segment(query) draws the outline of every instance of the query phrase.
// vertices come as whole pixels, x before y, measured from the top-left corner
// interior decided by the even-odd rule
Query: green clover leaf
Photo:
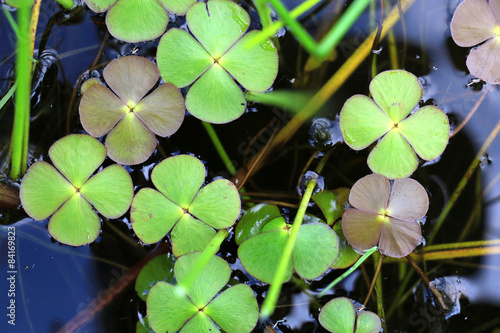
[[[426,106],[416,110],[412,115],[408,116],[422,98],[423,89],[417,78],[411,73],[401,70],[392,70],[383,72],[374,77],[369,87],[373,100],[363,95],[355,95],[346,101],[340,113],[340,128],[346,144],[353,149],[358,150],[364,149],[380,138],[381,140],[368,156],[368,165],[372,171],[393,179],[408,177],[415,171],[418,165],[417,155],[421,158],[428,161],[440,157],[448,142],[450,128],[447,116],[442,110],[434,106]]]
[[[322,326],[330,332],[335,333],[378,333],[381,328],[381,322],[379,317],[375,313],[368,311],[361,311],[357,314],[352,301],[345,297],[339,297],[331,300],[326,304],[325,304],[321,310],[318,318]]]
[[[106,155],[106,149],[99,141],[87,135],[69,135],[59,140],[50,147],[49,155],[55,167],[44,161],[35,162],[28,170],[22,181],[20,192],[21,203],[27,214],[35,220],[43,220],[51,216],[48,226],[49,233],[59,242],[74,246],[79,246],[93,242],[98,236],[100,229],[100,219],[92,207],[107,218],[118,218],[127,211],[131,203],[133,195],[133,187],[131,178],[127,172],[122,166],[116,165],[109,166],[92,177],[91,176],[104,160]]]
[[[132,202],[131,213],[132,227],[139,238],[145,243],[149,244],[159,242],[170,230],[174,256],[178,257],[186,253],[194,251],[201,251],[208,244],[215,234],[215,229],[227,228],[234,224],[240,213],[241,204],[238,192],[234,184],[225,179],[218,179],[207,185],[202,187],[205,176],[205,167],[197,158],[187,155],[178,155],[166,159],[157,165],[153,170],[151,178],[157,190],[149,188],[144,188],[139,191]]]
[[[84,0],[88,7],[95,12],[99,13],[107,11],[106,20],[107,27],[111,35],[126,42],[135,43],[155,39],[165,32],[169,19],[168,11],[178,15],[185,15],[188,8],[196,2],[196,0]]]
[[[213,256],[205,268],[197,278],[187,295],[178,292],[177,286],[162,281],[157,283],[150,289],[147,299],[147,315],[150,326],[156,332],[220,332],[215,323],[225,332],[249,332],[255,327],[258,317],[258,306],[251,288],[243,284],[238,284],[219,293],[229,281],[231,270],[228,264],[221,258]],[[195,252],[184,255],[177,260],[174,267],[175,279],[181,284],[201,253]]]
[[[186,108],[194,116],[202,120],[213,123],[227,123],[241,116],[246,108],[245,96],[234,79],[246,89],[255,92],[262,92],[270,88],[276,77],[278,69],[278,55],[274,44],[268,40],[248,49],[247,42],[257,32],[253,31],[245,34],[251,21],[248,15],[238,4],[228,0],[210,0],[206,2],[198,2],[190,8],[186,15],[189,28],[193,36],[183,30],[171,29],[163,35],[159,43],[157,55],[158,67],[165,82],[170,82],[181,88],[193,84],[186,95]]]
[[[236,230],[236,240],[239,245],[238,256],[247,272],[256,278],[267,283],[271,283],[286,242],[289,236],[290,227],[279,213],[278,207],[270,205],[266,205],[253,208],[241,218]],[[285,280],[289,280],[294,270],[304,279],[313,279],[324,273],[333,263],[339,252],[339,239],[333,230],[324,223],[312,222],[303,224],[299,229],[295,246],[292,253],[292,257],[287,268]],[[317,246],[321,242],[321,247]]]

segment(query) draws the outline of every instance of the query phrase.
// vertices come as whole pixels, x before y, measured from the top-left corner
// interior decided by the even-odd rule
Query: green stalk
[[[319,298],[323,296],[324,296],[326,292],[327,292],[331,289],[341,281],[353,272],[370,256],[378,249],[376,245],[366,251],[361,258],[357,259],[359,260],[345,272],[340,276],[333,281],[321,292],[316,296]]]
[[[266,1],[264,0],[256,0],[254,2],[262,24],[263,29],[269,28],[272,24],[272,20],[270,14],[271,13],[270,9],[267,5]]]
[[[296,19],[300,15],[311,8],[320,1],[314,0],[307,0],[290,13],[283,4],[278,0],[268,0],[281,18],[281,20],[265,29],[247,43],[249,48],[270,38],[283,26],[283,22],[288,26],[301,45],[311,54],[321,60],[328,56],[331,52],[338,44],[353,24],[369,4],[371,0],[356,0],[346,11],[332,28],[318,44]]]
[[[192,286],[196,279],[203,270],[208,263],[211,258],[217,253],[221,244],[228,235],[228,231],[224,229],[220,229],[210,242],[201,253],[197,260],[188,274],[182,283],[178,285],[177,291],[183,295],[187,294],[189,290]]]
[[[272,282],[261,309],[260,315],[261,319],[267,319],[274,311],[281,288],[284,281],[285,272],[291,258],[292,253],[296,240],[298,232],[303,220],[303,218],[313,191],[316,185],[316,179],[311,179],[308,184],[292,226],[289,232],[289,236],[287,240],[278,265]]]
[[[16,81],[13,85],[0,101],[0,109],[3,108],[6,103],[12,96],[17,87],[17,83]]]
[[[292,33],[297,39],[302,46],[311,54],[316,54],[316,44],[315,40],[311,37],[302,25],[295,19],[290,16],[290,14],[284,5],[278,0],[268,0],[283,21],[290,29]]]
[[[438,218],[434,228],[431,233],[429,238],[427,244],[431,245],[434,239],[441,227],[449,212],[462,192],[462,191],[469,180],[472,176],[475,170],[479,164],[481,159],[497,135],[500,130],[500,121],[498,121],[496,125],[485,141],[467,170],[465,174],[458,185],[443,209],[443,210]]]
[[[323,58],[327,56],[338,44],[344,36],[354,23],[367,7],[371,0],[355,0],[349,7],[334,26],[321,41],[316,50],[316,54],[315,55],[319,58]]]
[[[249,40],[247,46],[250,48],[256,45],[265,41],[275,35],[278,31],[280,29],[284,26],[283,20],[279,20],[266,27],[264,25],[264,29]],[[290,12],[290,16],[294,19],[298,18],[300,16],[323,0],[306,0]]]
[[[273,312],[276,306],[277,301],[284,279],[286,269],[291,258],[297,235],[301,225],[313,191],[316,187],[317,179],[313,178],[307,185],[306,190],[303,196],[292,226],[289,232],[289,236],[287,240],[270,287],[261,309],[260,318],[265,319],[269,317]],[[328,159],[333,151],[331,148],[323,157],[316,168],[317,174],[321,173]]]
[[[202,121],[202,123],[206,130],[216,149],[219,155],[224,163],[226,167],[226,168],[233,177],[237,172],[231,161],[220,140],[212,125],[209,123]]]
[[[17,87],[15,95],[15,111],[12,137],[11,164],[10,176],[13,180],[19,178],[26,169],[27,163],[27,150],[30,107],[31,77],[31,61],[29,37],[31,11],[29,6],[21,6],[17,12],[18,27],[17,44],[16,71],[16,81]]]

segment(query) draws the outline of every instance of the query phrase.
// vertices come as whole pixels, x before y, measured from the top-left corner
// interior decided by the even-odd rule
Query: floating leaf
[[[160,255],[150,260],[141,270],[137,277],[135,285],[135,289],[139,297],[145,301],[148,294],[150,290],[153,285],[160,281],[164,281],[169,283],[173,283],[174,271],[174,264],[175,260],[171,252],[166,254]]]
[[[195,38],[180,29],[172,29],[163,35],[158,47],[157,60],[161,75],[166,82],[172,82],[181,88],[195,82],[186,95],[186,108],[194,116],[202,120],[213,123],[227,123],[241,116],[246,108],[246,101],[243,93],[233,78],[248,90],[260,92],[270,88],[276,77],[278,69],[278,55],[274,44],[268,40],[250,48],[246,47],[246,42],[255,32],[244,35],[250,23],[249,15],[236,3],[226,0],[210,0],[206,3],[199,2],[190,7],[186,15],[189,29]]]
[[[194,4],[197,0],[83,0],[93,11],[100,13],[107,11],[106,20],[107,27],[111,35],[116,38],[131,43],[135,43],[155,39],[165,32],[169,19],[169,15],[167,10],[178,15],[184,15],[189,7]]]
[[[266,223],[277,217],[281,217],[281,214],[277,206],[273,205],[262,204],[258,204],[247,211],[241,218],[236,227],[235,232],[235,236],[236,244],[239,245],[245,240],[257,234],[262,232],[262,227],[266,225]]]
[[[422,96],[422,86],[416,77],[411,73],[401,70],[384,71],[377,75],[370,84],[370,91],[374,100],[362,95],[355,95],[346,101],[340,114],[340,122],[341,132],[346,143],[352,148],[356,150],[364,149],[380,138],[381,139],[369,155],[368,165],[372,171],[393,179],[409,177],[418,167],[418,159],[416,153],[425,160],[432,160],[438,157],[444,150],[448,142],[450,128],[447,116],[443,111],[434,106],[427,106],[417,110],[410,117],[406,118],[417,105]]]
[[[247,225],[245,229],[250,230],[253,235],[241,243],[238,249],[238,256],[243,266],[251,275],[264,282],[271,283],[282,254],[284,247],[289,235],[289,227],[282,217],[269,218],[263,214],[255,213],[248,218],[255,218],[255,225],[262,226],[251,229]],[[287,268],[286,268],[284,280],[289,280],[294,269],[302,277],[306,279],[313,279],[324,273],[338,256],[339,248],[339,241],[334,231],[324,223],[312,222],[301,226],[298,232],[295,246]],[[272,210],[267,209],[267,212],[273,213]],[[320,248],[316,245],[321,242]]]
[[[351,300],[345,297],[339,297],[333,299],[323,306],[319,315],[319,320],[322,326],[330,332],[335,333],[378,333],[381,328],[381,322],[379,317],[375,314],[369,311],[362,311],[357,315],[353,304]]]
[[[190,155],[178,155],[166,159],[153,168],[151,179],[158,190],[144,188],[139,191],[132,202],[131,215],[132,227],[139,238],[144,242],[150,244],[159,241],[170,231],[174,256],[180,256],[189,252],[203,250],[215,234],[215,230],[230,227],[239,216],[241,203],[237,189],[232,183],[223,179],[218,179],[202,188],[206,170],[200,160]]]
[[[411,253],[421,240],[421,229],[417,220],[421,218],[426,214],[429,202],[425,189],[415,180],[407,178],[392,180],[392,185],[386,177],[376,174],[363,177],[354,184],[350,192],[349,201],[354,208],[349,209],[345,211],[342,220],[342,228],[345,236],[351,245],[359,250],[366,250],[378,244],[379,249],[381,253],[392,257],[403,257]]]
[[[108,156],[116,162],[129,165],[142,163],[153,153],[157,145],[155,134],[164,137],[176,133],[184,118],[185,110],[184,101],[180,92],[176,87],[170,84],[161,85],[148,95],[146,95],[156,83],[160,75],[156,66],[148,59],[135,56],[126,56],[115,59],[104,69],[103,76],[111,90],[101,85],[95,84],[89,87],[82,96],[79,108],[82,125],[87,132],[96,138],[107,134],[106,143]]]
[[[477,48],[471,50],[466,62],[467,67],[472,75],[490,83],[496,84],[500,83],[499,57],[500,51],[500,46],[498,42],[498,37],[500,34],[500,23],[498,19],[500,16],[500,7],[497,0],[464,0],[457,8],[451,20],[451,35],[456,44],[463,47],[471,47],[480,44]]]
[[[70,135],[59,140],[48,150],[52,161],[59,171],[46,162],[38,161],[29,168],[22,182],[20,192],[21,202],[26,212],[34,219],[41,220],[47,218],[53,214],[48,226],[49,233],[57,240],[63,243],[76,246],[92,243],[97,237],[100,230],[100,219],[91,205],[100,213],[109,218],[117,218],[124,214],[129,208],[133,195],[133,188],[132,181],[128,173],[122,166],[114,165],[108,167],[93,177],[91,175],[103,161],[105,156],[105,148],[98,140],[86,135]]]
[[[147,300],[147,310],[148,320],[151,326],[155,331],[168,332],[204,332],[208,330],[215,332],[219,331],[214,322],[218,324],[226,332],[250,332],[256,325],[258,317],[258,307],[253,292],[248,286],[240,284],[226,290],[217,296],[216,295],[228,282],[231,272],[229,265],[219,257],[213,256],[208,263],[205,268],[195,280],[187,295],[180,293],[177,287],[165,282],[159,282],[151,288]],[[194,252],[181,257],[176,261],[174,269],[176,280],[181,283],[193,268],[201,252]]]

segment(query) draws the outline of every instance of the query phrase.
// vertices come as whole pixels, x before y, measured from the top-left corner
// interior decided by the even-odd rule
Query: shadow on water
[[[2,331],[29,332],[54,332],[94,301],[105,297],[108,288],[143,256],[145,251],[132,236],[128,214],[118,221],[104,221],[101,236],[92,245],[75,248],[55,243],[46,232],[47,221],[37,222],[28,218],[20,211],[2,213],[1,251],[7,252],[5,238],[8,226],[15,226],[17,239],[18,281],[16,292],[17,312],[16,328],[1,325]],[[43,2],[38,31],[51,30],[40,36],[44,48],[34,81],[36,89],[32,99],[33,110],[30,149],[33,159],[46,158],[48,147],[58,138],[66,134],[67,111],[75,82],[91,65],[105,35],[103,16],[92,14],[84,9],[75,17],[67,16],[54,2]],[[467,51],[456,46],[450,39],[449,25],[456,1],[417,0],[405,17],[406,30],[399,23],[395,29],[398,50],[406,49],[404,68],[420,77],[424,86],[423,104],[434,104],[446,111],[454,127],[466,116],[482,94],[481,86],[474,84],[464,65]],[[496,277],[500,266],[500,256],[493,255],[468,259],[429,261],[424,268],[431,278],[451,276],[465,289],[460,311],[444,320],[434,310],[414,274],[404,291],[408,295],[387,322],[388,331],[427,332],[467,332],[495,319],[500,312],[500,280]],[[431,205],[422,234],[426,236],[478,150],[498,120],[499,90],[492,88],[469,124],[453,139],[438,162],[420,167],[413,177],[423,184],[430,196]],[[500,185],[496,184],[499,173],[500,143],[496,138],[483,161],[480,171],[472,178],[454,207],[434,244],[456,242],[470,219],[472,223],[465,240],[500,239]],[[336,60],[311,73],[301,72],[307,57],[288,32],[281,39],[281,67],[274,89],[299,87],[314,90],[324,83],[369,33],[368,16],[362,16],[339,46]],[[251,103],[247,114],[230,124],[214,126],[237,167],[244,167],[243,157],[249,159],[263,147],[275,127],[279,128],[291,118],[282,111]],[[309,123],[248,183],[251,190],[286,195],[299,202],[295,186],[301,170],[315,149],[307,144]],[[286,283],[276,312],[271,319],[277,332],[326,332],[318,325],[317,316],[322,303],[311,303],[307,293],[317,291],[338,276],[339,272],[332,271],[315,281]],[[176,153],[192,153],[207,163],[208,181],[217,176],[229,177],[198,120],[188,116],[182,127],[171,139],[160,139],[160,146],[167,156]],[[134,332],[137,319],[146,312],[132,288],[128,288],[92,320],[80,328],[80,332]],[[343,145],[338,145],[323,173],[326,189],[349,186],[370,172],[366,165],[367,151],[355,152]],[[365,62],[317,115],[334,119],[346,99],[356,93],[366,94],[369,81],[369,64]],[[12,78],[14,39],[8,23],[1,18],[0,23],[2,48],[0,56],[0,94],[6,93]],[[232,278],[252,285],[260,305],[267,288],[245,273],[237,258],[234,240],[230,239],[223,244],[220,252],[233,268]],[[109,38],[99,61],[103,63],[116,57],[133,53],[154,58],[157,42],[128,45]],[[356,272],[336,287],[333,294],[363,301],[368,289],[361,272]],[[384,306],[392,305],[403,274],[397,264],[383,265]],[[153,166],[164,158],[158,151],[143,164],[129,168],[137,191],[144,186],[149,186],[149,176]],[[324,4],[310,15],[306,24],[311,31],[321,33],[321,23],[337,3]],[[10,133],[11,115],[4,111],[0,122],[2,153],[6,152]],[[390,68],[387,43],[383,40],[377,62],[379,72]],[[72,132],[83,132],[75,112],[71,118]],[[249,147],[255,135],[270,124],[269,128]],[[373,276],[372,265],[366,264],[367,276]],[[9,288],[3,278],[0,287],[3,292]],[[368,310],[376,310],[374,301],[368,303]],[[255,331],[262,332],[265,325],[259,325]],[[169,25],[182,25],[181,19]],[[6,109],[13,110],[10,101]],[[8,271],[2,262],[2,272]],[[494,323],[485,329],[490,331]]]

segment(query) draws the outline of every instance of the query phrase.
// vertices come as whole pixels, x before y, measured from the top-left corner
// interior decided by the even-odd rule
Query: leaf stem
[[[316,185],[316,178],[312,178],[309,182],[294,220],[292,227],[289,232],[289,236],[286,242],[272,282],[262,307],[260,317],[263,320],[267,319],[274,311],[281,288],[284,281],[284,273],[291,258],[292,253],[296,240],[298,232],[303,220],[303,218],[313,191]]]
[[[321,297],[341,281],[353,272],[371,255],[378,249],[376,245],[366,251],[358,260],[358,261],[345,272],[340,276],[333,281],[321,292],[317,295],[317,299]]]
[[[382,265],[383,256],[381,255],[379,255],[379,257],[377,261],[375,272],[371,285],[364,302],[363,305],[365,308],[367,304],[376,282],[380,272]]]
[[[206,122],[202,121],[202,123],[206,130],[216,149],[220,157],[224,163],[226,168],[233,177],[237,172],[232,162],[224,148],[215,130],[211,124]]]
[[[432,285],[429,279],[411,257],[412,256],[408,255],[406,257],[409,262],[424,281],[428,286],[436,297],[440,305],[444,311],[448,311],[448,308],[444,301],[444,300],[440,292],[436,289],[434,285]]]

